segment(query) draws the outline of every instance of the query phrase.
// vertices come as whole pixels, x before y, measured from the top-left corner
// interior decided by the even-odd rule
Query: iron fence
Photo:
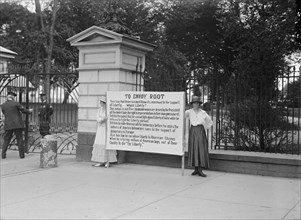
[[[55,135],[58,141],[58,152],[70,154],[75,154],[77,142],[78,102],[78,74],[75,72],[65,72],[61,73],[56,73],[48,74],[50,81],[50,98],[49,103],[53,106],[54,112],[51,118],[50,130],[53,135]],[[47,76],[46,74],[31,72],[21,64],[17,66],[11,66],[9,70],[10,74],[0,74],[0,104],[6,101],[7,92],[12,91],[17,94],[16,100],[28,108],[32,108],[34,112],[30,115],[23,115],[25,123],[25,144],[30,152],[38,152],[42,149],[39,149],[40,141],[38,112],[41,105],[40,93],[44,92],[44,83]],[[18,147],[15,144],[15,140],[14,138],[10,145],[10,149],[14,149]],[[3,121],[4,117],[0,111],[0,116]],[[0,132],[3,136],[3,126]]]
[[[215,148],[222,149],[228,149],[263,152],[295,154],[300,154],[301,125],[300,104],[300,75],[285,75],[277,77],[269,86],[266,78],[235,79],[230,83],[220,93],[219,101],[220,105],[216,110],[216,129],[214,138],[215,144]],[[289,91],[294,87],[294,95]],[[250,82],[246,84],[240,82]]]
[[[277,77],[273,76],[258,77],[233,74],[227,78],[218,76],[193,74],[186,76],[174,78],[166,76],[161,79],[156,79],[136,71],[136,91],[184,91],[186,95],[186,105],[188,109],[192,94],[201,96],[203,103],[203,107],[211,116],[214,123],[209,136],[210,148],[215,149],[234,150],[294,154],[300,155],[301,147],[301,86],[300,71],[289,69],[282,75]],[[78,86],[78,76],[76,72],[67,72],[49,74],[51,87],[50,102],[53,106],[54,112],[51,123],[51,132],[58,136],[59,143],[59,152],[75,153],[75,148],[77,144]],[[23,67],[14,67],[9,70],[10,74],[0,74],[0,103],[5,102],[7,91],[13,91],[17,93],[17,101],[34,110],[33,114],[24,118],[26,122],[25,139],[30,151],[38,151],[39,140],[37,111],[40,105],[39,95],[43,90],[43,84],[47,75],[31,71]]]
[[[293,69],[289,69],[281,76],[268,76],[260,77],[236,75],[232,75],[227,79],[217,76],[198,76],[192,75],[184,78],[155,80],[150,78],[145,78],[145,91],[185,91],[186,95],[186,108],[189,108],[189,103],[192,95],[197,95],[201,96],[203,103],[203,109],[207,111],[212,118],[214,124],[211,130],[209,138],[211,149],[217,149],[247,151],[276,153],[295,154],[300,155],[301,147],[301,87],[300,72]]]

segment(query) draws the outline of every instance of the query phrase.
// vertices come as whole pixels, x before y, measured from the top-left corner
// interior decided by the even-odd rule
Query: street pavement
[[[188,170],[182,175],[181,169],[133,164],[125,164],[113,165],[109,168],[99,167],[93,167],[91,162],[77,162],[74,155],[58,155],[58,168],[39,168],[39,153],[33,153],[27,154],[25,159],[19,159],[17,151],[8,150],[7,159],[1,161],[1,219],[111,219],[280,219],[301,219],[300,202],[300,179],[259,176],[210,171],[205,172],[208,176],[204,178],[191,175],[192,170]]]

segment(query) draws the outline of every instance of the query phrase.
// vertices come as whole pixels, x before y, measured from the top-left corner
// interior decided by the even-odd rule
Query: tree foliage
[[[270,105],[270,101],[277,99],[278,92],[276,87],[277,77],[283,75],[286,64],[285,55],[292,53],[296,47],[295,28],[296,19],[295,12],[295,3],[292,1],[283,1],[265,0],[257,1],[249,0],[241,2],[241,1],[232,0],[222,2],[220,6],[221,24],[223,35],[232,41],[232,50],[234,58],[231,64],[233,72],[227,84],[232,91],[229,95],[231,100],[237,103],[245,103],[235,110],[237,116],[230,119],[234,121],[237,133],[241,125],[250,130],[246,119],[255,117],[259,120],[253,120],[253,131],[258,130],[258,138],[261,149],[266,149],[268,136],[264,135],[273,128],[267,118],[271,117],[275,118],[274,122],[282,123],[280,119],[285,112],[280,111],[281,115],[276,115],[280,112],[275,112]],[[244,114],[238,114],[243,106],[248,107]],[[250,105],[246,105],[246,101],[250,102]],[[244,84],[240,84],[243,80]]]
[[[38,42],[38,38],[35,26],[35,15],[31,12],[22,6],[15,3],[9,3],[5,2],[0,4],[0,45],[10,49],[18,53],[17,60],[22,61],[30,60],[35,58],[36,49],[36,45]]]
[[[245,77],[252,76],[253,81],[248,81],[255,86],[260,81],[265,80],[264,84],[268,87],[272,85],[275,78],[279,75],[283,75],[283,69],[286,65],[285,60],[285,55],[292,53],[295,47],[295,24],[296,20],[295,11],[295,6],[293,1],[287,1],[265,0],[257,1],[249,0],[244,2],[232,0],[233,1],[226,1],[221,4],[222,24],[223,35],[232,40],[233,50],[235,56],[232,63],[235,74]]]

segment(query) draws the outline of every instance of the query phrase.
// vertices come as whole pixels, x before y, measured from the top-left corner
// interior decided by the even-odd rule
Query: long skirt
[[[106,127],[104,126],[98,125],[98,126],[95,139],[93,146],[92,155],[91,161],[96,162],[102,163],[109,162],[117,162],[117,151],[115,150],[106,150]]]
[[[203,125],[199,125],[197,126],[191,126],[190,129],[189,133],[188,152],[188,166],[191,167],[196,167],[209,168],[209,160],[208,143],[205,131]]]

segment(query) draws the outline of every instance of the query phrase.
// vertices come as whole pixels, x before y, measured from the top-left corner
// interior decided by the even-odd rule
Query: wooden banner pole
[[[182,176],[184,176],[184,172],[185,170],[184,166],[185,162],[185,154],[183,154],[182,157]]]
[[[182,176],[184,176],[185,166],[185,136],[186,124],[185,109],[185,93],[183,93],[183,114],[184,112],[183,117],[183,133],[182,148],[183,149],[182,152],[183,152],[182,157],[182,166],[181,164],[182,170]]]

